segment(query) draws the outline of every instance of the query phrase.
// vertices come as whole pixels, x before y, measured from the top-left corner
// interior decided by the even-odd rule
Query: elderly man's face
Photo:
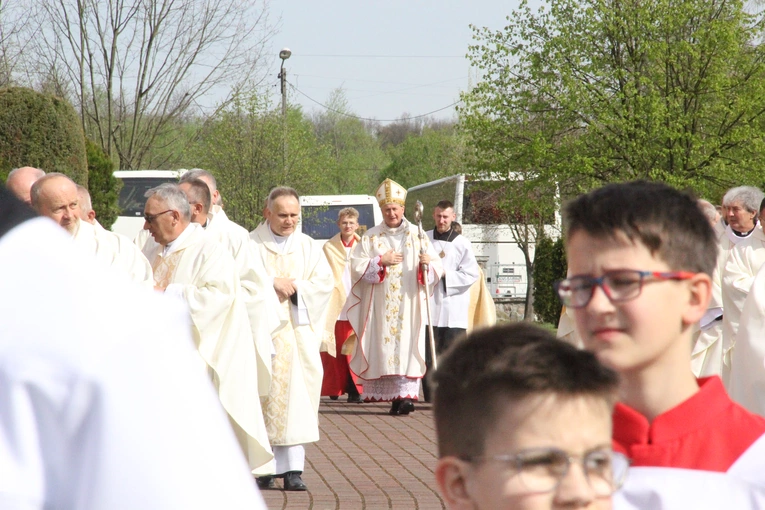
[[[754,228],[755,220],[757,213],[749,211],[742,202],[734,202],[726,207],[726,220],[733,230],[740,232],[747,232]]]
[[[388,227],[393,228],[400,226],[403,218],[405,208],[400,205],[392,203],[393,204],[387,204],[382,207],[382,211],[385,223]]]
[[[176,232],[176,227],[180,218],[180,214],[176,211],[168,208],[165,202],[155,195],[148,198],[146,203],[144,216],[145,220],[144,229],[149,231],[152,236],[158,244],[165,246],[176,239],[181,232]]]
[[[56,177],[45,182],[40,192],[38,203],[38,212],[43,216],[51,218],[64,228],[72,235],[77,231],[80,211],[79,206],[79,198],[76,186],[73,182],[68,179],[60,177]]]

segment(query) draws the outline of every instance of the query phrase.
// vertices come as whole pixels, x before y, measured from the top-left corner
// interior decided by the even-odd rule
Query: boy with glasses
[[[444,502],[449,509],[536,509],[567,508],[610,509],[612,495],[624,481],[629,463],[625,456],[612,450],[611,417],[618,384],[616,374],[600,364],[592,354],[557,340],[546,331],[523,322],[478,331],[452,346],[429,381],[435,386],[434,412],[439,453],[435,476]]]
[[[672,468],[734,474],[747,482],[759,485],[765,484],[765,462],[761,461],[765,448],[765,420],[731,401],[717,376],[696,379],[690,369],[693,327],[704,315],[711,296],[711,278],[717,255],[713,231],[693,199],[663,184],[642,182],[608,185],[576,199],[565,207],[566,246],[569,277],[557,283],[556,290],[565,306],[573,310],[578,331],[586,348],[595,354],[599,361],[620,374],[620,401],[614,411],[614,448],[630,457],[633,466]]]

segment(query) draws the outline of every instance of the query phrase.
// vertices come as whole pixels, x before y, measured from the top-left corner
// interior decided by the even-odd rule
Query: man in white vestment
[[[247,457],[252,471],[256,473],[273,458],[267,439],[259,402],[256,356],[245,306],[240,298],[239,279],[234,260],[225,248],[208,239],[201,225],[191,222],[190,206],[184,193],[174,184],[166,183],[148,191],[144,217],[146,221],[145,228],[149,230],[155,242],[147,245],[143,251],[152,264],[155,289],[182,300],[187,306],[191,317],[192,335],[204,368],[211,376],[224,409],[228,412],[232,426]]]
[[[8,175],[6,181],[6,187],[18,198],[27,204],[31,206],[31,198],[30,194],[32,185],[41,177],[46,174],[43,170],[33,167],[26,167],[14,168]]]
[[[434,286],[431,302],[432,323],[434,335],[436,354],[440,355],[448,349],[454,341],[466,335],[468,326],[468,316],[470,308],[470,287],[479,279],[479,268],[473,250],[472,243],[453,228],[453,223],[456,219],[453,202],[442,200],[436,204],[433,213],[435,229],[427,231],[428,238],[441,259],[443,274],[438,284]],[[423,379],[423,393],[426,403],[431,400],[430,389],[427,383],[427,379]],[[428,371],[432,369],[431,349],[426,344],[426,366]],[[426,342],[429,342],[429,333],[426,329]]]
[[[734,189],[725,194],[723,203],[725,206],[729,225],[723,238],[729,241],[728,255],[721,274],[723,311],[723,381],[728,387],[731,379],[736,376],[731,371],[732,364],[731,359],[735,354],[735,337],[737,333],[743,306],[756,274],[765,261],[765,233],[757,220],[763,201],[764,194],[756,188],[744,187]],[[726,200],[731,193],[738,191],[738,201]],[[721,239],[721,248],[726,246]]]
[[[353,282],[348,313],[348,318],[357,336],[357,342],[350,365],[351,370],[357,375],[364,389],[362,397],[365,401],[392,401],[390,415],[407,415],[414,410],[414,401],[418,400],[420,381],[425,373],[425,331],[427,320],[425,282],[426,277],[432,291],[442,273],[441,261],[427,237],[419,238],[417,226],[409,223],[404,216],[406,189],[387,178],[377,189],[376,197],[382,210],[384,222],[370,229],[364,234],[351,255],[351,277]],[[421,269],[426,263],[428,267],[427,275]]]
[[[80,219],[80,199],[77,186],[71,179],[61,173],[50,173],[36,180],[31,189],[31,202],[38,213],[54,220],[71,235],[75,245],[83,252],[95,257],[98,263],[122,274],[135,283],[151,287],[152,283],[151,267],[143,255],[133,244],[117,235]]]
[[[274,488],[274,477],[283,477],[285,490],[307,490],[301,477],[305,462],[304,444],[319,441],[318,412],[323,373],[320,355],[327,305],[334,286],[332,272],[320,246],[308,236],[296,231],[300,213],[299,199],[295,189],[277,186],[269,195],[266,221],[251,233],[257,252],[271,281],[271,287],[290,321],[272,337],[275,351],[272,368],[272,380],[269,395],[261,400],[268,436],[274,451],[274,476],[262,476],[257,480],[260,488]]]
[[[710,224],[716,232],[718,241],[718,262],[712,275],[712,296],[707,311],[698,324],[698,330],[694,335],[694,343],[692,352],[691,367],[694,374],[697,378],[706,377],[714,375],[722,376],[723,368],[723,312],[720,259],[728,256],[719,247],[719,239],[722,235],[724,230],[719,228],[721,217],[716,207],[706,200],[700,199],[696,202]]]
[[[88,189],[81,185],[77,184],[77,188],[79,200],[80,219],[94,225],[102,226],[96,219],[96,213],[92,206],[92,201]]]
[[[270,292],[269,279],[259,258],[255,253],[254,245],[246,229],[229,220],[224,211],[218,206],[212,206],[212,188],[208,180],[203,177],[209,174],[202,170],[194,170],[183,175],[178,186],[188,198],[191,209],[191,222],[202,225],[208,238],[226,248],[236,263],[242,293],[241,297],[246,307],[258,361],[258,383],[260,396],[267,396],[270,388],[271,370],[271,359],[274,351],[271,335],[286,324],[287,316],[283,312],[274,293]],[[210,212],[212,208],[217,208],[215,213]],[[199,178],[192,177],[200,174]]]
[[[0,279],[4,291],[0,298],[0,509],[157,510],[262,510],[267,508],[253,487],[252,478],[209,383],[194,365],[194,347],[190,337],[186,313],[176,303],[124,281],[113,273],[86,261],[59,227],[44,218],[33,218],[33,212],[0,186]]]

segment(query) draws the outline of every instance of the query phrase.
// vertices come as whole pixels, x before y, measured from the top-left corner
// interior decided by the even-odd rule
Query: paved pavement
[[[411,509],[428,510],[445,508],[436,490],[433,472],[437,452],[431,405],[426,403],[417,403],[415,412],[407,416],[388,416],[390,403],[347,404],[344,396],[335,402],[323,396],[320,408],[320,441],[306,448],[306,470],[302,477],[309,490],[305,492],[284,492],[281,488],[261,492],[269,509],[362,509],[366,510],[389,509]],[[281,487],[281,480],[277,480],[277,487]]]

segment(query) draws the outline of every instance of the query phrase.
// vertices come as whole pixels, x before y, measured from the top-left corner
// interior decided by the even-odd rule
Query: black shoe
[[[306,491],[307,487],[300,475],[303,473],[296,471],[292,471],[284,474],[284,491]]]
[[[402,399],[399,407],[398,414],[401,415],[407,415],[411,412],[415,412],[415,407],[413,401],[410,399]]]
[[[263,476],[257,477],[257,485],[260,490],[266,490],[275,488],[275,484],[274,477],[269,475],[270,476]]]
[[[337,401],[339,397],[336,395],[334,395],[329,397],[331,401],[332,400],[335,401],[336,399]]]
[[[363,403],[363,399],[358,394],[356,395],[348,395],[347,400],[348,403]]]
[[[393,400],[392,403],[391,408],[389,412],[390,415],[398,415],[399,413],[400,406],[402,401],[400,400]]]

